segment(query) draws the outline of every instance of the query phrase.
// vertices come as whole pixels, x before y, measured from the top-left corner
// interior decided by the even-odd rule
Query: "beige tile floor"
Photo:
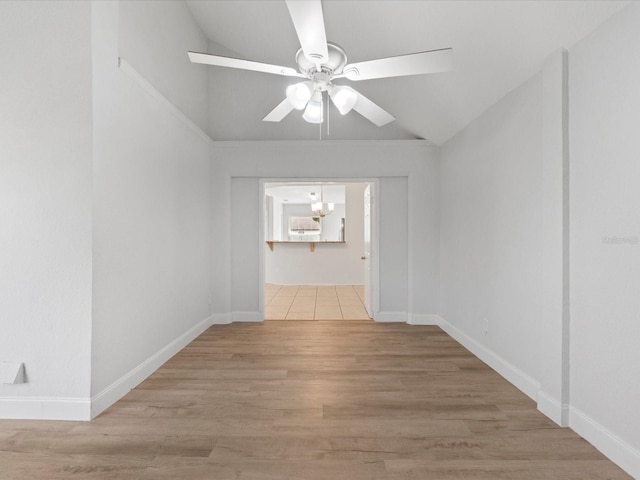
[[[298,285],[282,285],[266,284],[265,289],[265,320],[351,320],[370,319],[363,304],[364,294],[364,287],[359,285],[318,286]]]

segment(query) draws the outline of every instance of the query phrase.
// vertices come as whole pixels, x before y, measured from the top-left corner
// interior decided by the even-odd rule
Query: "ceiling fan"
[[[307,122],[319,124],[323,122],[323,101],[325,92],[343,116],[353,109],[379,127],[395,120],[393,116],[373,102],[349,86],[333,84],[333,80],[342,79],[357,81],[391,77],[443,72],[451,69],[452,59],[452,48],[447,48],[348,64],[346,53],[338,45],[327,43],[321,0],[285,0],[301,46],[295,57],[297,69],[235,58],[189,51],[190,62],[248,70],[306,79],[286,88],[286,98],[264,117],[262,121],[279,122],[295,109],[304,110],[303,117]]]

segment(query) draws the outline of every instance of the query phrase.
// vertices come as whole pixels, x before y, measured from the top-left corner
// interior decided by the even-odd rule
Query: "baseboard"
[[[0,400],[0,418],[5,419],[23,419],[54,420],[86,421],[91,419],[91,400],[87,398],[32,397],[2,397]]]
[[[600,451],[634,478],[640,478],[640,451],[634,448],[583,412],[572,406],[569,409],[569,427],[594,446]]]
[[[534,379],[486,347],[467,335],[444,319],[441,318],[439,325],[443,330],[511,383],[532,399],[537,400],[537,396],[540,389],[540,384]]]
[[[228,313],[217,313],[212,315],[212,324],[215,325],[229,324],[232,323],[232,319],[230,314]]]
[[[233,322],[262,322],[264,319],[264,315],[260,312],[254,311],[254,312],[251,311],[247,312],[232,312],[231,317]]]
[[[407,312],[378,312],[374,314],[374,321],[382,323],[407,323]]]
[[[91,418],[94,418],[116,402],[143,381],[163,364],[187,345],[208,328],[212,325],[213,317],[208,317],[191,328],[136,367],[96,395],[91,398]]]
[[[411,325],[440,325],[441,318],[437,315],[431,314],[409,314],[408,317],[407,323]]]
[[[562,404],[553,397],[540,389],[537,396],[537,409],[544,414],[560,426],[565,427],[569,427],[569,405],[565,404]]]
[[[360,286],[364,287],[364,285],[351,282],[342,283],[338,282],[324,283],[307,283],[303,282],[285,283],[277,283],[266,281],[265,280],[265,284],[269,284],[279,286],[297,286],[301,285],[312,286]],[[218,143],[220,142],[215,142]]]

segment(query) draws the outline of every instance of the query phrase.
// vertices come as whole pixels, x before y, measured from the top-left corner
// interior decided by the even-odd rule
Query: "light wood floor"
[[[364,298],[364,287],[360,285],[315,286],[301,285],[284,285],[266,284],[265,289],[265,320],[345,320],[370,319],[363,304]]]
[[[0,421],[0,479],[77,479],[214,480],[335,479],[339,480],[414,479],[459,480],[534,479],[624,479],[629,477],[569,429],[561,429],[537,411],[533,402],[436,327],[340,320],[309,322],[267,322],[260,324],[232,324],[211,327],[142,384],[92,422]]]

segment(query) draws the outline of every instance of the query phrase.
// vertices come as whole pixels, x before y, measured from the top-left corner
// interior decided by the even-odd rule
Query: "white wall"
[[[202,129],[208,132],[208,99],[202,94],[208,89],[208,71],[211,67],[191,63],[188,58],[187,51],[207,52],[208,42],[204,34],[196,25],[191,12],[184,2],[172,0],[128,0],[119,3],[119,55],[129,63],[163,95]]]
[[[518,387],[538,402],[538,408],[559,424],[566,425],[568,421],[568,274],[564,260],[568,246],[568,227],[566,187],[567,146],[566,103],[566,53],[559,51],[549,57],[541,71],[488,110],[441,148],[441,178],[440,225],[441,229],[440,286],[440,309],[445,329]]]
[[[130,5],[118,12],[118,2],[97,2],[94,6],[94,234],[92,375],[93,415],[97,414],[147,375],[183,344],[209,325],[211,277],[211,183],[210,142],[137,72],[118,67],[118,25],[132,23]],[[144,42],[162,51],[164,43],[159,36],[169,40],[195,35],[195,24],[188,25],[178,22],[170,29],[164,22],[165,9],[158,5],[147,14],[160,16],[146,20],[150,26],[131,38],[131,30],[126,35],[129,43]],[[192,90],[188,94],[205,103],[205,86],[198,91]],[[163,67],[170,74],[168,63],[159,62],[154,68]],[[161,57],[162,52],[155,51],[153,57]]]
[[[381,285],[380,318],[395,321],[413,320],[424,321],[436,311],[438,263],[437,204],[437,171],[434,148],[418,141],[360,142],[286,142],[218,143],[214,148],[214,210],[217,245],[214,255],[215,274],[213,291],[214,309],[222,322],[228,312],[241,312],[244,319],[259,319],[262,307],[259,292],[260,251],[265,247],[259,243],[259,179],[293,179],[300,178],[343,179],[354,178],[359,179],[380,178],[380,225],[394,225],[398,228],[380,228],[380,277],[388,282]],[[420,209],[410,210],[408,205],[420,205]]]
[[[566,54],[552,55],[539,74],[504,98],[443,147],[441,153],[441,309],[444,327],[500,372],[538,401],[538,407],[559,423],[570,426],[633,476],[640,479],[640,416],[637,405],[640,394],[640,354],[638,350],[640,301],[635,286],[640,282],[640,216],[638,212],[640,176],[640,147],[635,130],[640,121],[640,65],[632,60],[640,55],[640,5],[631,4],[570,50],[567,76]],[[489,319],[488,335],[482,330],[484,317]]]
[[[315,252],[309,252],[309,244],[275,244],[273,252],[265,245],[264,257],[265,263],[265,279],[266,283],[315,285],[330,284],[356,285],[364,283],[364,263],[361,259],[364,252],[364,191],[366,184],[360,183],[346,184],[345,192],[346,204],[336,206],[336,210],[330,215],[323,218],[323,235],[328,234],[327,229],[331,229],[332,238],[336,240],[341,218],[345,218],[345,244],[336,244],[316,245]],[[310,209],[309,204],[300,206],[309,214]]]
[[[570,50],[571,242],[571,426],[635,477],[640,479],[640,415],[638,407],[640,396],[640,297],[638,287],[640,283],[640,147],[638,131],[640,119],[640,12],[640,4],[631,4]]]
[[[0,361],[25,362],[27,383],[22,385],[0,385],[0,418],[87,418],[89,409],[91,313],[91,165],[91,4],[75,2],[0,2],[0,189]]]
[[[539,379],[541,340],[537,324],[542,315],[541,292],[542,280],[542,77],[540,73],[511,93],[443,146],[441,153],[441,313],[444,319],[473,339],[534,379]],[[488,333],[484,331],[484,318],[488,321]]]
[[[381,179],[379,188],[377,206],[379,210],[379,223],[380,277],[380,311],[385,312],[399,312],[408,311],[407,320],[411,321],[413,317],[417,318],[422,314],[431,314],[434,310],[427,311],[413,310],[409,301],[410,296],[419,296],[423,294],[429,294],[429,290],[421,291],[417,286],[409,287],[410,274],[412,271],[415,278],[423,276],[428,272],[415,256],[410,255],[409,242],[415,243],[409,234],[425,229],[429,230],[429,235],[437,236],[438,232],[435,224],[429,224],[430,214],[436,211],[436,205],[424,204],[426,208],[421,212],[427,221],[424,225],[417,223],[410,225],[409,214],[409,206],[418,204],[410,193],[408,187],[409,181],[408,177],[398,176],[389,176]],[[426,179],[422,185],[416,185],[416,189],[430,190],[435,182]],[[434,283],[432,293],[437,293],[437,284]],[[435,264],[430,268],[437,268]]]

